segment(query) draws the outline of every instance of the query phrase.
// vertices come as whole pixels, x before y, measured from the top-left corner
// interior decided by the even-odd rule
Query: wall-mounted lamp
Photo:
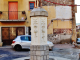
[[[0,14],[2,14],[2,11],[0,11]]]
[[[22,15],[23,13],[26,17],[25,20],[27,20],[26,12],[24,11],[22,11]]]
[[[50,21],[53,22],[53,20]]]
[[[22,11],[22,14],[25,14],[25,11]]]

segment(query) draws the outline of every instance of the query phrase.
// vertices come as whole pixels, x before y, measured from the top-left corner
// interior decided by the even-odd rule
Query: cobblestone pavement
[[[66,49],[69,48],[67,49],[71,48],[74,48],[74,45],[70,44],[54,44],[54,48],[57,48]]]
[[[7,48],[7,46],[6,47],[0,47],[0,60],[12,60],[12,59],[21,58],[21,57],[26,57],[26,56],[29,57],[30,56],[30,51],[26,49],[21,51],[15,51],[14,49],[11,48],[11,47]],[[53,51],[51,51],[49,52],[49,55],[51,55],[51,56],[64,56],[65,57],[65,56],[68,56],[69,57],[68,55],[71,55],[72,52],[72,50],[75,51],[75,53],[78,52],[77,50],[73,50],[74,46],[70,44],[54,44],[54,48],[53,48]],[[72,50],[71,49],[72,48]],[[62,49],[62,50],[61,49]],[[69,50],[70,49],[70,50]],[[67,54],[66,53],[67,53]],[[66,55],[65,55],[66,54]],[[65,55],[65,56],[64,55]],[[76,56],[77,56],[77,55]],[[72,56],[71,57],[72,57]],[[66,57],[67,58],[67,57]]]
[[[16,51],[11,48],[0,48],[0,60],[12,60],[12,59],[24,57],[29,56],[29,50]]]
[[[62,57],[67,58],[73,60],[78,60],[79,59],[80,60],[79,58],[80,56],[79,57],[80,51],[80,49],[76,48],[74,45],[70,44],[54,44],[53,53],[52,54],[50,53],[49,55]],[[52,52],[52,51],[51,50],[51,52]]]

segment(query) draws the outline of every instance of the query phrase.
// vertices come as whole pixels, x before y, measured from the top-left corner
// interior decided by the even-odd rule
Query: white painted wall
[[[60,35],[60,40],[70,39],[72,35]]]
[[[72,17],[71,7],[69,6],[56,6],[56,18],[63,19],[71,19]]]

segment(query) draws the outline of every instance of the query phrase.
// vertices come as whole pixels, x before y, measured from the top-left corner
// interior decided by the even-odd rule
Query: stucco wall
[[[32,2],[34,1],[35,2],[35,0],[0,0],[0,11],[3,11],[3,14],[0,15],[0,18],[1,20],[8,20],[8,12],[5,12],[5,11],[8,11],[8,2],[11,2],[12,1],[12,2],[18,2],[18,11],[25,11],[26,12],[27,18],[26,22],[23,23],[17,23],[17,24],[15,23],[15,25],[26,25],[26,26],[30,26],[31,25],[30,12],[31,10],[29,10],[29,2],[31,1]],[[22,17],[25,17],[24,15],[22,15],[22,12],[18,12],[18,19],[21,19]],[[6,25],[4,23],[0,22],[1,23],[1,25]],[[14,25],[14,22],[11,25]],[[9,24],[7,23],[7,24]],[[9,25],[10,25],[10,24]]]
[[[66,44],[72,43],[71,39],[72,35],[68,35],[67,33],[67,35],[61,34],[48,34],[47,36],[49,37],[47,38],[49,42],[50,41],[53,42],[55,44],[63,44],[68,43]]]
[[[53,15],[50,15],[50,17],[48,17],[48,23],[47,24],[49,24],[52,19],[57,19],[57,20],[53,20],[53,23],[50,24],[50,26],[48,27],[48,40],[53,42],[53,43],[71,43],[71,37],[72,37],[72,20],[71,19],[72,19],[72,10],[71,10],[71,7],[68,6],[61,6],[57,4],[51,3],[50,2],[47,2],[43,0],[43,6],[46,6],[46,8],[49,8],[48,10],[50,10],[50,12],[55,11],[55,13],[53,13]],[[72,4],[72,0],[47,0],[52,2],[55,2],[55,3],[60,3],[60,4],[67,4],[69,5]],[[53,7],[49,8],[49,6],[54,6],[54,10],[52,10]],[[54,31],[58,31],[55,34]],[[55,16],[55,17],[52,17],[52,16]],[[50,14],[50,13],[49,14]],[[52,13],[51,13],[52,14]],[[51,18],[50,17],[51,17]],[[68,20],[67,20],[68,19]]]
[[[70,20],[54,20],[53,23],[53,28],[66,28],[64,29],[68,28],[72,28],[72,21]]]
[[[3,26],[31,26],[31,21],[30,14],[31,10],[29,10],[29,1],[37,1],[35,0],[0,0],[0,11],[8,11],[8,2],[11,1],[17,1],[18,3],[18,11],[24,11],[25,11],[27,16],[27,20],[24,22],[0,22],[0,24],[1,28]],[[49,39],[53,41],[55,38],[55,34],[52,33],[54,33],[53,30],[54,29],[72,29],[72,20],[54,20],[53,23],[52,22],[47,30],[47,34],[52,34],[54,35],[50,35],[53,36],[52,39]],[[49,3],[43,0],[42,1],[43,7],[48,13],[48,16],[47,20],[48,18],[47,22],[47,26],[51,21],[51,20],[56,18],[57,17],[56,12],[56,6],[60,6],[52,3]],[[70,40],[70,36],[71,38],[72,34],[65,34],[67,35],[58,34],[59,36],[60,37],[56,39],[57,41],[60,40],[58,41],[63,40]],[[63,4],[63,3],[66,4],[72,4],[72,1],[71,3],[72,0],[50,0],[50,1]],[[8,19],[8,12],[4,12],[2,13],[4,14],[0,15],[0,19],[5,20],[3,19]],[[20,20],[23,15],[21,15],[21,12],[18,14],[18,17]],[[68,11],[67,13],[69,13]]]
[[[8,23],[6,23],[0,22],[1,27],[2,26],[7,26],[18,25],[22,25],[31,26],[31,21],[30,14],[31,10],[29,10],[29,1],[36,1],[34,0],[0,0],[0,11],[8,11],[8,2],[11,1],[18,1],[18,11],[22,11],[26,11],[27,18],[26,22],[19,22],[14,24],[14,22]],[[47,31],[48,34],[53,34],[53,29],[57,29],[55,28],[59,29],[70,28],[71,30],[72,26],[72,21],[67,20],[69,21],[55,20],[54,19],[53,23],[51,23],[48,29],[48,33]],[[47,25],[49,24],[51,20],[56,18],[56,6],[55,5],[49,6],[51,5],[47,6],[46,5],[44,6],[43,4],[43,7],[48,13],[48,18],[47,22],[48,20]],[[0,17],[2,20],[5,19],[8,19],[8,12],[3,12],[3,17],[1,14]],[[18,17],[20,20],[23,15],[21,15],[21,12],[18,14]],[[45,4],[44,2],[42,3]],[[46,4],[47,4],[48,3],[46,3]],[[43,0],[43,1],[44,1],[44,0]],[[2,19],[2,18],[3,18],[3,19]]]
[[[55,6],[53,5],[58,6],[58,4],[53,4],[55,3],[66,4],[71,5],[72,4],[72,0],[46,0],[48,1],[55,2],[53,3],[47,2],[44,0],[42,0],[43,6]]]
[[[72,17],[71,17],[73,15],[71,14],[71,9],[69,11],[65,10],[66,8],[62,7],[64,11],[62,12],[67,13],[68,12],[68,14],[67,14],[67,18],[66,18],[66,15],[64,17],[62,17],[64,15],[63,13],[61,14],[60,12],[59,14],[57,13],[58,9],[56,8],[57,6],[43,6],[44,9],[48,12],[48,20],[47,20],[48,22],[47,22],[47,25],[49,25],[49,27],[48,27],[48,32],[47,32],[48,34],[53,34],[53,29],[72,29],[72,20],[63,20],[63,18],[65,19],[71,19]],[[57,17],[60,15],[61,17],[60,19],[62,19],[62,20],[53,20],[53,23],[52,23],[49,25],[49,24],[51,22],[52,19],[57,19]],[[69,8],[71,8],[70,6]],[[59,7],[59,6],[58,7]],[[61,14],[61,15],[60,14]],[[63,14],[63,15],[62,14]],[[69,15],[69,16],[68,15]]]
[[[48,16],[47,25],[49,24],[52,19],[56,18],[56,13],[55,6],[43,6],[44,9],[48,12]],[[46,33],[51,34],[53,33],[53,24],[51,24],[48,29],[48,32]]]
[[[67,19],[65,20],[69,19],[73,19],[72,18],[71,6],[56,6],[56,18],[59,19]]]

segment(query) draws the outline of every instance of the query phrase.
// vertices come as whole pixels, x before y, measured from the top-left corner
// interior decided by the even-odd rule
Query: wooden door
[[[10,32],[9,30],[10,36],[10,40],[14,40],[16,37],[16,27],[10,27]]]
[[[24,27],[18,27],[17,29],[17,33],[18,37],[20,35],[25,35],[25,31]]]
[[[11,45],[12,41],[16,38],[16,28],[14,27],[2,27],[2,39],[3,45]]]
[[[9,2],[9,20],[17,20],[18,18],[18,2]]]
[[[3,45],[8,45],[9,43],[9,28],[7,27],[3,27],[2,30],[2,39]]]

